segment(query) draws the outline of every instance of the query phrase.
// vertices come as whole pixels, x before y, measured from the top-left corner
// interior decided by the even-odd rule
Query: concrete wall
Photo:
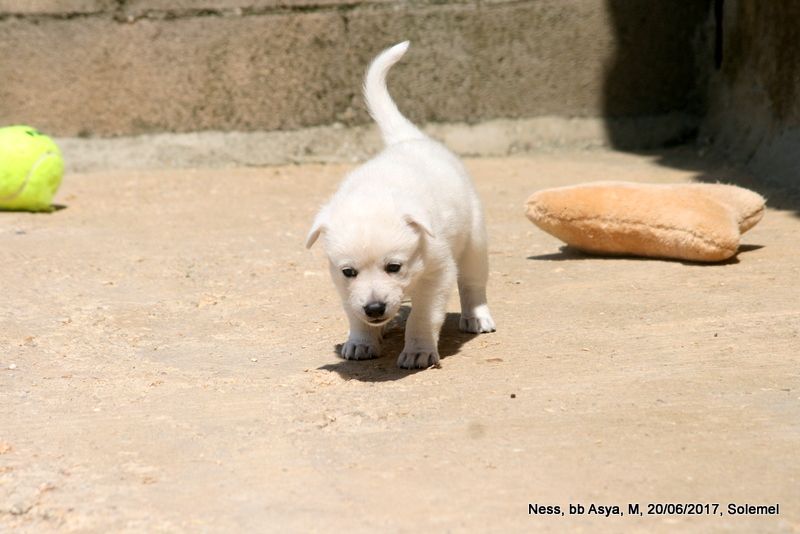
[[[703,103],[695,51],[708,13],[708,1],[678,2],[663,0],[477,0],[471,1],[307,0],[0,0],[0,123],[28,123],[59,136],[117,136],[164,132],[288,130],[337,123],[357,125],[368,121],[360,96],[361,77],[370,58],[384,46],[407,38],[413,42],[406,60],[394,70],[389,84],[401,108],[416,122],[481,122],[492,118],[571,117],[684,117],[683,125],[666,136],[683,135],[694,126]],[[610,135],[618,143],[640,138],[631,123],[621,119]]]
[[[735,161],[747,164],[762,181],[800,187],[800,3],[795,0],[772,0],[759,2],[752,0],[726,0],[717,4],[721,32],[720,67],[710,80],[708,117],[701,132],[716,148]]]

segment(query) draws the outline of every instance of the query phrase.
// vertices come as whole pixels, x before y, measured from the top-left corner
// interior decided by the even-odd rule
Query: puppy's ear
[[[307,249],[310,249],[317,240],[321,233],[326,229],[329,218],[329,209],[327,205],[322,207],[315,217],[310,230],[307,236],[305,245]]]
[[[429,219],[425,214],[415,211],[413,212],[407,212],[403,217],[406,223],[408,224],[418,232],[427,234],[430,238],[434,237]]]

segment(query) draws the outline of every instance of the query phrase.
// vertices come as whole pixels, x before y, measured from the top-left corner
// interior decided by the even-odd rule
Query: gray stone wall
[[[361,77],[370,58],[385,46],[409,38],[413,44],[408,56],[393,72],[389,84],[401,108],[416,122],[480,122],[495,118],[572,117],[655,117],[677,113],[697,115],[702,106],[695,43],[707,19],[707,2],[678,2],[662,0],[477,0],[471,1],[307,0],[0,0],[0,123],[28,123],[59,136],[118,136],[165,132],[290,130],[332,124],[359,125],[368,121],[360,95]]]
[[[781,185],[791,185],[800,188],[800,3],[795,0],[773,0],[762,2],[747,0],[726,0],[720,4],[721,64],[711,79],[708,116],[703,129],[703,136],[733,161],[747,164],[760,180]],[[781,202],[777,196],[773,202]]]

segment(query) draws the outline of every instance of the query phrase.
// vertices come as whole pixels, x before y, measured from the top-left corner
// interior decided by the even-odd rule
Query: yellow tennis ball
[[[0,128],[0,210],[52,211],[51,202],[62,180],[64,166],[60,151],[52,139],[30,127],[18,125]]]

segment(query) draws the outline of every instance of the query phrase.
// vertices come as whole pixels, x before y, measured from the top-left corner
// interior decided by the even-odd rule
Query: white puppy
[[[369,111],[380,128],[386,146],[382,152],[349,174],[328,204],[322,207],[315,219],[307,238],[306,246],[310,247],[322,236],[333,280],[340,294],[350,325],[349,339],[341,348],[341,357],[348,359],[368,359],[380,355],[383,326],[396,315],[406,295],[412,300],[412,310],[406,324],[405,345],[397,361],[401,368],[425,368],[439,363],[438,340],[449,293],[457,280],[461,304],[460,330],[474,333],[492,332],[496,329],[485,298],[488,273],[487,241],[481,206],[469,176],[457,158],[443,146],[425,135],[399,112],[386,89],[386,73],[406,52],[410,43],[403,42],[384,51],[371,63],[366,76],[364,93]]]

